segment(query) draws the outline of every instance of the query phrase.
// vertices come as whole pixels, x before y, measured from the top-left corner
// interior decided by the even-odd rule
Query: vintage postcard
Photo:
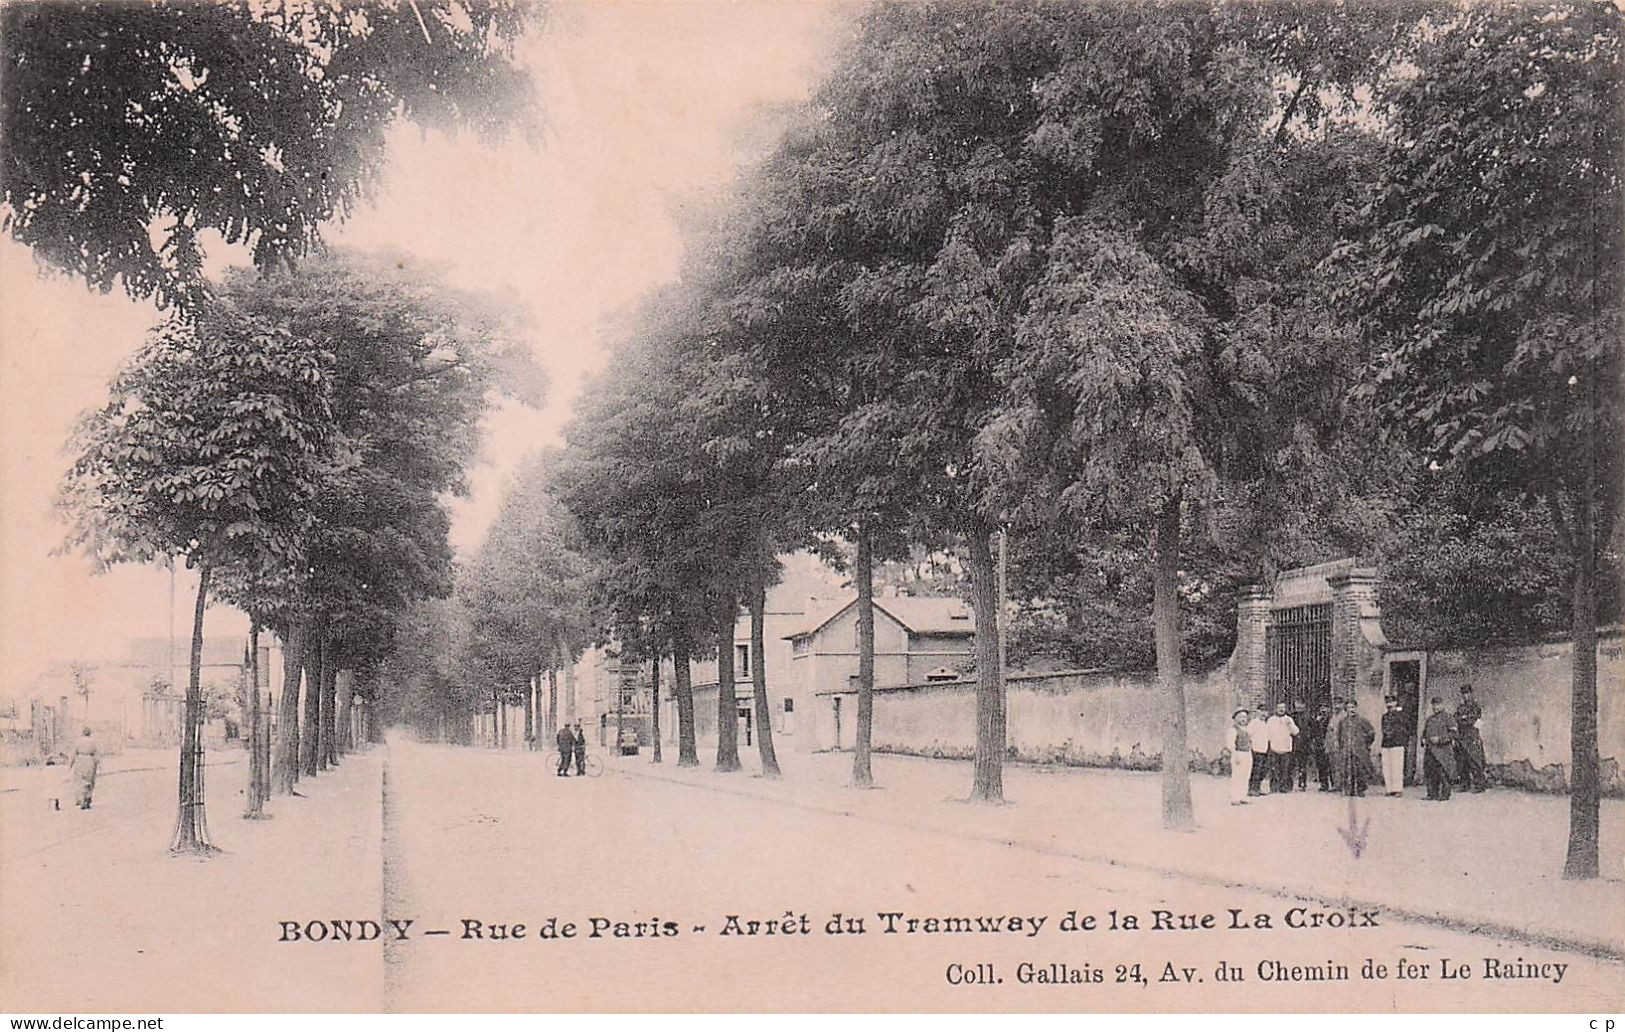
[[[0,14],[0,1009],[12,1015],[482,1012],[1617,1012],[1625,1007],[1622,266],[1625,14],[1616,3],[1340,3],[898,0],[2,0]]]

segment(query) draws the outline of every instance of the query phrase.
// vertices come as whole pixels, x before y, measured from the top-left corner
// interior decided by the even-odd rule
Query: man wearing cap
[[[1294,740],[1299,734],[1299,728],[1287,711],[1286,702],[1277,702],[1274,714],[1267,721],[1266,730],[1269,743],[1270,774],[1271,790],[1276,793],[1291,792],[1293,774],[1291,769]]]
[[[1410,724],[1401,708],[1397,697],[1387,696],[1386,708],[1381,721],[1381,767],[1385,793],[1390,796],[1403,796],[1404,760],[1405,746],[1410,734]]]
[[[1452,793],[1452,780],[1455,775],[1455,749],[1457,741],[1457,731],[1451,715],[1444,708],[1441,697],[1435,696],[1430,700],[1431,711],[1423,727],[1423,742],[1425,750],[1424,770],[1428,800],[1448,801]]]
[[[1232,724],[1227,733],[1226,747],[1230,754],[1230,785],[1233,805],[1244,805],[1252,792],[1250,782],[1253,764],[1252,738],[1257,729],[1250,727],[1250,713],[1246,707],[1235,709],[1232,715]]]
[[[1336,757],[1345,792],[1351,796],[1364,796],[1370,779],[1369,750],[1376,735],[1369,721],[1359,714],[1355,700],[1349,698],[1345,705],[1345,712],[1336,726]]]
[[[1457,756],[1462,786],[1475,793],[1483,792],[1487,787],[1486,764],[1484,748],[1480,733],[1482,726],[1482,709],[1475,699],[1472,684],[1466,684],[1461,689],[1462,700],[1455,712],[1455,723],[1457,734]]]

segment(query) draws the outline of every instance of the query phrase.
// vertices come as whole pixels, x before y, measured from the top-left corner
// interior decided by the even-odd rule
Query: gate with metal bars
[[[1314,710],[1330,702],[1332,604],[1327,603],[1301,606],[1274,611],[1266,635],[1268,678],[1267,704],[1272,708],[1278,703],[1285,702],[1289,711]]]

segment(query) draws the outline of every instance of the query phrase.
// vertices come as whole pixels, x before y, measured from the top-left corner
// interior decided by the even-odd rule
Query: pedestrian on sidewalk
[[[1295,739],[1301,731],[1289,713],[1285,702],[1277,702],[1274,714],[1267,721],[1267,734],[1269,747],[1271,791],[1275,793],[1291,792],[1293,786],[1292,757]]]
[[[1382,734],[1381,751],[1382,773],[1385,794],[1392,796],[1402,796],[1404,784],[1404,759],[1405,747],[1411,736],[1410,722],[1400,707],[1398,697],[1388,696],[1386,702],[1386,710],[1382,717]]]
[[[1262,796],[1262,785],[1264,777],[1269,771],[1269,741],[1267,727],[1269,714],[1263,706],[1259,706],[1248,722],[1253,726],[1250,734],[1252,758],[1252,766],[1249,778],[1249,796]]]
[[[1348,699],[1343,716],[1336,724],[1335,754],[1345,793],[1351,796],[1365,796],[1370,778],[1370,750],[1375,738],[1375,733],[1369,721],[1359,714],[1356,701]]]
[[[1448,801],[1452,794],[1452,781],[1456,774],[1455,759],[1457,740],[1457,730],[1453,718],[1444,708],[1441,697],[1435,696],[1430,700],[1431,711],[1424,725],[1423,734],[1425,749],[1424,772],[1427,785],[1427,800]]]
[[[1308,767],[1314,766],[1320,791],[1331,791],[1331,778],[1330,765],[1327,758],[1325,738],[1329,717],[1328,707],[1322,704],[1309,709],[1299,720],[1301,732],[1297,740],[1297,783],[1300,790],[1306,790]]]
[[[79,808],[87,810],[91,808],[93,792],[99,765],[99,746],[90,727],[86,725],[82,730],[82,735],[75,745],[70,765],[70,770],[76,789],[76,798]]]
[[[572,739],[575,768],[578,776],[586,776],[586,754],[587,744],[585,735],[580,721],[576,720],[574,726]]]
[[[1462,701],[1456,709],[1454,722],[1457,733],[1457,756],[1462,786],[1475,793],[1481,793],[1487,789],[1486,758],[1481,736],[1482,720],[1482,708],[1475,700],[1473,688],[1470,682],[1461,688]]]
[[[1252,792],[1250,782],[1253,766],[1252,733],[1249,729],[1250,713],[1246,707],[1235,709],[1232,715],[1232,724],[1227,733],[1226,748],[1230,755],[1230,785],[1233,805],[1244,805]]]
[[[562,777],[568,777],[572,757],[574,750],[574,736],[569,724],[562,724],[557,732],[555,740],[559,755],[556,775]]]

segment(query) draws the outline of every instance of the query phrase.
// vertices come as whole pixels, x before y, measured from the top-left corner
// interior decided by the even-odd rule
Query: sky
[[[516,464],[533,449],[556,442],[582,381],[606,364],[601,332],[607,320],[677,274],[684,208],[712,200],[728,186],[765,112],[805,97],[828,55],[844,16],[833,5],[805,0],[567,0],[554,5],[546,25],[523,43],[522,59],[532,71],[547,129],[537,148],[517,140],[494,146],[401,126],[392,135],[385,179],[375,203],[326,233],[331,242],[349,247],[399,250],[443,265],[454,286],[514,290],[533,310],[535,354],[552,378],[549,399],[540,411],[507,404],[492,413],[469,498],[453,500],[453,542],[463,554],[477,546]],[[173,578],[164,570],[132,567],[95,575],[83,556],[55,554],[65,532],[51,507],[67,458],[64,445],[77,414],[104,398],[108,378],[133,351],[158,313],[119,294],[98,295],[76,280],[43,272],[25,249],[6,238],[0,242],[0,695],[26,695],[28,682],[53,663],[122,657],[132,637],[178,635],[183,655],[196,581],[183,570]],[[206,622],[206,636],[246,634],[246,619],[228,607],[213,607]],[[220,246],[208,254],[211,270],[246,260]]]

